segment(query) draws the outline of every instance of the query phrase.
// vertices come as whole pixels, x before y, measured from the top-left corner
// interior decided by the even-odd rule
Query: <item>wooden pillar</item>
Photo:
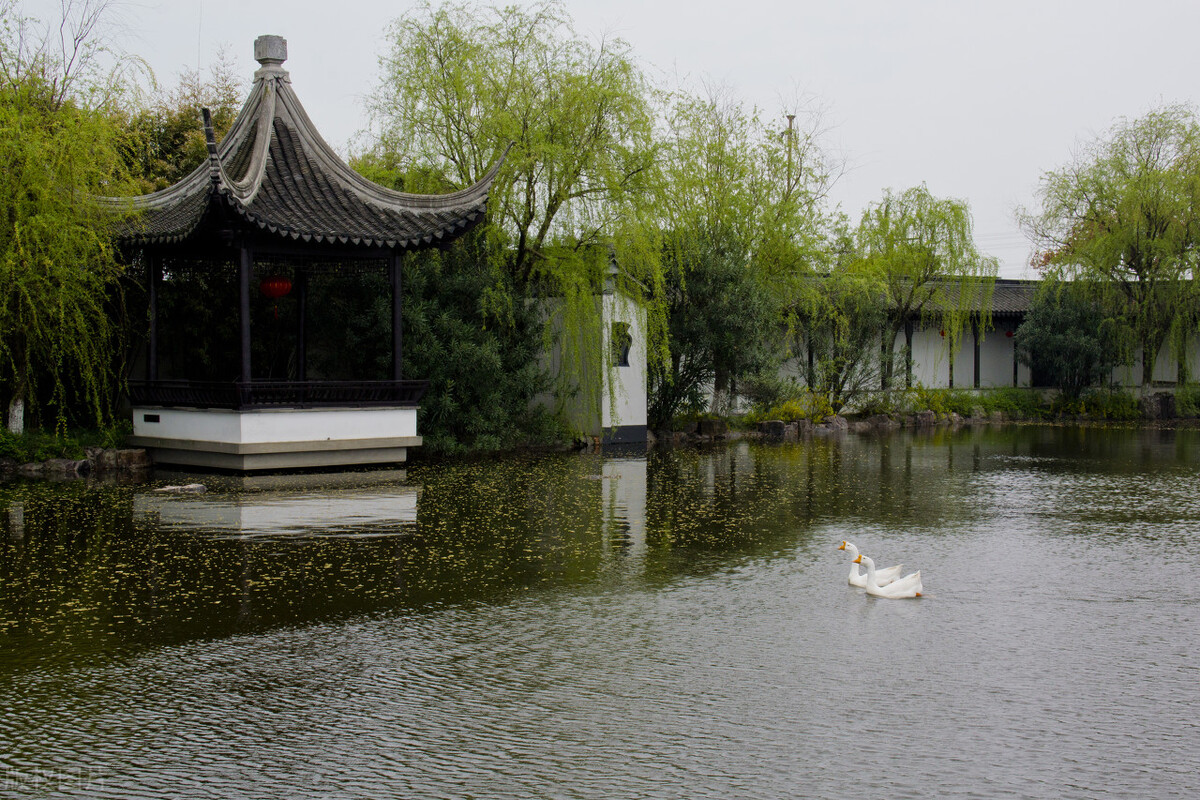
[[[945,341],[947,347],[948,357],[948,388],[953,389],[954,385],[955,355],[953,346],[948,336]]]
[[[975,389],[979,389],[981,385],[980,344],[980,332],[978,320],[973,320],[972,326],[974,353],[973,352],[974,365],[973,384]]]
[[[810,390],[813,386],[813,377],[815,373],[815,361],[811,338],[811,335],[806,335],[807,362],[807,371],[806,382]]]
[[[1013,346],[1013,380],[1012,384],[1014,388],[1019,387],[1019,374],[1018,370],[1019,364],[1017,356],[1016,343],[1015,338],[1011,339]]]
[[[240,382],[247,385],[251,380],[251,356],[250,337],[251,331],[250,308],[250,287],[253,259],[253,253],[249,246],[244,243],[240,247],[239,270],[239,312],[240,334]]]
[[[158,381],[158,299],[161,276],[161,269],[158,257],[152,252],[146,254],[148,277],[148,300],[149,332],[147,362],[147,379],[152,382]]]
[[[403,371],[402,326],[402,283],[400,255],[393,251],[389,257],[389,268],[392,296],[392,316],[393,380],[397,381],[402,380]]]
[[[297,341],[296,347],[297,361],[297,381],[307,381],[306,359],[307,355],[306,348],[306,322],[308,273],[301,268],[296,274],[297,325],[296,333]]]

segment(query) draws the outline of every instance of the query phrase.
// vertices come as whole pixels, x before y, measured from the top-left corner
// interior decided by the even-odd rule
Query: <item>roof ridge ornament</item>
[[[254,40],[254,58],[262,66],[255,74],[255,80],[271,75],[287,76],[287,71],[282,68],[282,64],[287,60],[287,40],[280,35],[261,35]]]
[[[221,165],[210,108],[202,107],[201,111],[204,133],[208,155],[210,181],[214,184],[219,184],[221,176]]]

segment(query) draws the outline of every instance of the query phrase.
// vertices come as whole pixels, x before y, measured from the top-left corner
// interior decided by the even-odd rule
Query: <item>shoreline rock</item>
[[[97,475],[139,475],[149,470],[153,466],[147,451],[139,448],[125,448],[109,449],[95,447],[86,449],[84,459],[50,459],[38,462],[19,463],[11,458],[0,459],[0,478],[15,476],[38,479],[64,480],[77,479]]]
[[[149,469],[152,465],[147,450],[139,448],[122,448],[108,449],[95,447],[86,449],[86,455],[94,470],[98,472],[121,471],[139,471]]]

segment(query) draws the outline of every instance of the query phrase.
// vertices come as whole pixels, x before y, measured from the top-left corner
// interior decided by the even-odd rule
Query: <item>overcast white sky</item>
[[[1029,246],[1012,217],[1017,205],[1033,205],[1039,175],[1068,161],[1076,144],[1105,131],[1119,116],[1136,117],[1163,103],[1200,101],[1200,2],[1180,0],[1076,0],[945,1],[773,2],[766,0],[655,2],[648,0],[568,0],[566,5],[584,36],[617,35],[631,43],[637,56],[654,71],[725,84],[748,102],[773,112],[798,90],[813,95],[825,109],[826,146],[846,157],[850,170],[834,190],[834,197],[853,218],[888,187],[902,189],[924,182],[935,195],[965,199],[973,210],[979,248],[1000,259],[1002,277],[1028,277]],[[145,59],[168,86],[183,68],[210,64],[221,45],[228,47],[248,80],[253,71],[252,44],[255,36],[269,32],[286,37],[293,85],[321,132],[340,151],[365,124],[364,97],[377,82],[386,24],[416,4],[406,0],[127,0],[120,4],[124,49]],[[25,14],[43,17],[56,15],[59,0],[23,0]]]

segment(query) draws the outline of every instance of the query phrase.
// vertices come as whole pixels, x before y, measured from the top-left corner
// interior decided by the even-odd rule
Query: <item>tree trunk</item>
[[[10,432],[14,434],[19,435],[24,432],[25,400],[23,387],[18,387],[15,392],[9,404],[7,418],[7,427]]]
[[[1143,396],[1148,395],[1153,390],[1153,376],[1159,350],[1162,345],[1162,337],[1156,343],[1149,340],[1153,337],[1147,336],[1143,338],[1142,355],[1142,369],[1141,392]]]
[[[722,416],[728,414],[731,401],[729,394],[729,371],[719,367],[715,371],[713,396],[710,412]]]

